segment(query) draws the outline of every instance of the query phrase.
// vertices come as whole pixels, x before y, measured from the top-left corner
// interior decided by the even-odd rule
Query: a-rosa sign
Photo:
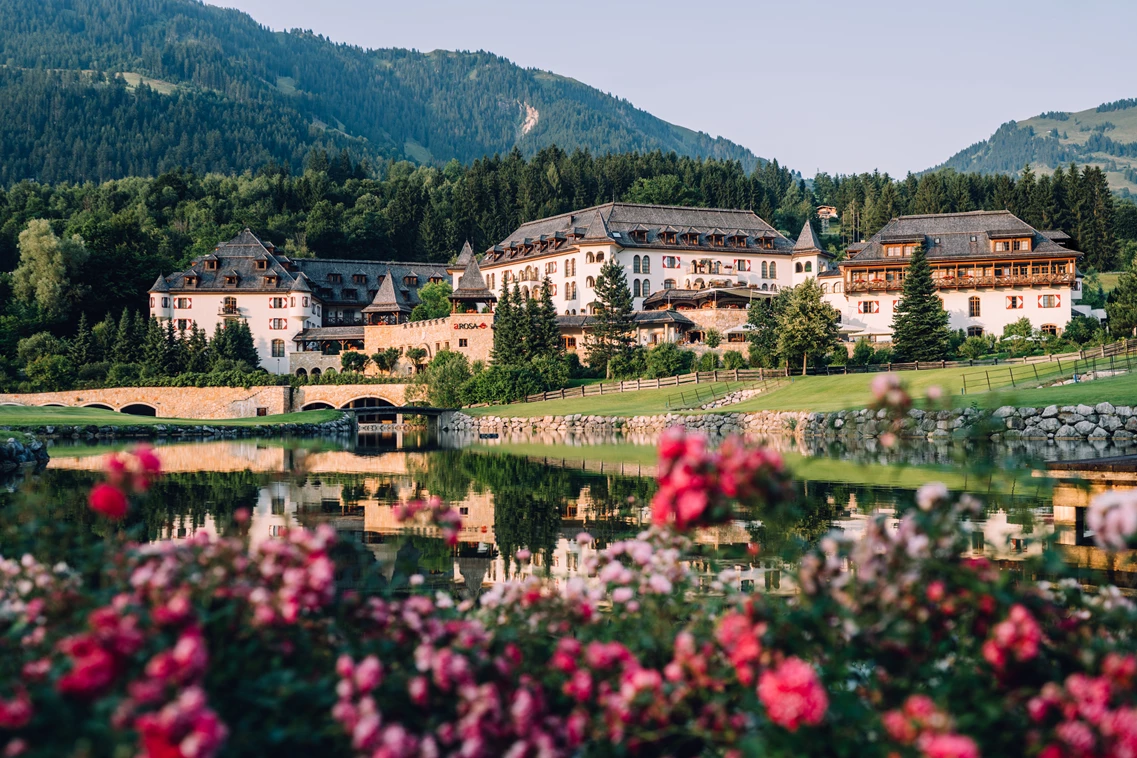
[[[488,324],[484,322],[479,323],[465,322],[462,322],[453,324],[453,328],[457,330],[465,330],[484,329],[488,328]]]

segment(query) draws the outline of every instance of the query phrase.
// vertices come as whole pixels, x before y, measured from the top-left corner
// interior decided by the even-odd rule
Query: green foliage
[[[88,252],[82,239],[76,234],[64,239],[57,237],[46,219],[32,219],[19,237],[20,262],[12,274],[12,287],[15,298],[27,305],[35,305],[49,320],[65,317],[73,304],[79,300],[84,286],[79,276],[83,263],[88,259]]]
[[[589,363],[594,367],[605,367],[613,357],[631,350],[634,337],[633,306],[632,295],[622,266],[610,257],[601,267],[595,286],[596,303],[592,326],[585,334]]]
[[[397,365],[400,355],[399,349],[395,347],[390,347],[382,351],[374,353],[370,358],[378,370],[388,373],[392,372]]]
[[[448,281],[426,283],[417,293],[422,302],[415,306],[410,315],[410,321],[414,322],[442,318],[448,316],[451,310],[451,303],[448,298],[453,292],[452,286]]]
[[[706,346],[713,349],[718,347],[722,341],[722,334],[717,329],[711,328],[706,331],[703,342]]]
[[[1035,346],[1033,341],[1034,331],[1030,321],[1026,316],[1004,326],[1002,338],[1002,347],[1013,357],[1019,357],[1031,354]]]
[[[712,351],[706,351],[695,361],[695,371],[704,372],[715,371],[720,365],[718,355]]]
[[[41,358],[56,355],[60,355],[66,352],[65,342],[49,332],[39,332],[20,340],[17,347],[17,358],[24,363],[30,363]]]
[[[988,340],[981,336],[973,336],[967,338],[960,347],[958,352],[962,358],[970,360],[978,360],[990,352],[990,345]]]
[[[750,364],[755,367],[774,368],[780,364],[780,356],[778,350],[778,325],[790,298],[790,290],[784,288],[773,298],[752,301],[748,307],[747,322],[750,327],[747,337],[750,343],[749,352]]]
[[[662,342],[647,352],[645,377],[651,379],[681,375],[691,371],[694,361],[694,355],[692,351],[683,349],[671,342]]]
[[[646,376],[650,377],[649,352],[645,347],[637,345],[627,351],[615,354],[603,370],[607,372],[609,378],[623,381]]]
[[[722,355],[723,368],[729,370],[744,369],[748,367],[747,361],[744,355],[740,352],[736,350],[727,350]]]
[[[416,383],[426,386],[426,398],[431,406],[443,408],[459,408],[464,404],[463,387],[472,378],[469,363],[466,357],[460,353],[444,350],[439,352],[421,374],[416,377]]]
[[[415,347],[410,347],[405,352],[405,357],[414,364],[416,370],[420,368],[423,360],[427,357],[428,353],[425,348]]]
[[[865,338],[859,338],[855,344],[850,360],[853,365],[862,366],[871,364],[875,351],[872,343]]]
[[[75,373],[74,366],[67,356],[58,354],[40,357],[28,364],[25,368],[25,372],[35,388],[46,391],[56,391],[65,389],[75,380]]]
[[[902,295],[896,307],[892,325],[892,346],[898,362],[928,361],[940,361],[946,359],[950,348],[949,316],[937,294],[923,245],[917,245],[913,253],[904,279]]]
[[[1091,269],[1083,276],[1081,297],[1080,304],[1089,306],[1092,308],[1103,308],[1106,303],[1106,297],[1100,277],[1097,271]]]
[[[367,355],[357,351],[345,351],[341,356],[341,370],[357,373],[363,373],[370,359]]]
[[[1087,316],[1074,315],[1064,328],[1062,336],[1067,340],[1079,346],[1090,343],[1101,327],[1098,320]]]
[[[1132,267],[1121,274],[1116,287],[1111,293],[1105,306],[1109,321],[1109,329],[1115,336],[1126,337],[1133,335],[1137,326],[1137,274]]]
[[[777,353],[789,363],[801,362],[803,376],[809,358],[825,356],[839,341],[838,322],[839,314],[833,307],[824,302],[820,287],[812,276],[791,290],[784,308],[777,320]]]

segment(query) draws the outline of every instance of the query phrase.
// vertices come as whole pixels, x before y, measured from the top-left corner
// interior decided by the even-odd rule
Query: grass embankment
[[[295,413],[228,419],[187,419],[129,415],[100,409],[64,407],[0,406],[0,427],[83,426],[146,426],[150,425],[187,426],[243,427],[297,423],[316,424],[335,420],[340,412],[331,410],[304,411]]]
[[[902,372],[898,374],[911,395],[918,401],[924,399],[929,388],[938,386],[954,405],[994,408],[1004,405],[1032,406],[1094,404],[1107,400],[1116,405],[1137,405],[1137,374],[1095,380],[1091,382],[1043,388],[1036,385],[1059,378],[1058,363],[1043,362],[1029,366],[1018,364],[1010,366],[970,367]],[[871,384],[876,374],[792,377],[770,390],[747,400],[727,407],[730,412],[777,411],[832,411],[864,408],[872,402]],[[526,418],[575,414],[624,417],[666,414],[674,410],[679,391],[693,392],[696,385],[687,385],[682,388],[668,388],[541,402],[467,409],[468,414]],[[714,385],[719,396],[732,389],[754,385],[719,383]],[[1014,371],[1016,387],[1012,388],[1008,376]],[[1061,375],[1068,376],[1069,366],[1064,364]],[[994,389],[987,390],[987,378]],[[688,413],[717,412],[695,410]],[[707,391],[711,385],[698,385]],[[962,395],[965,384],[968,392]]]
[[[1027,494],[1044,489],[1048,486],[1046,480],[1032,476],[1030,471],[1003,472],[995,477],[969,474],[954,466],[885,465],[810,456],[786,451],[782,456],[795,479],[914,489],[930,481],[941,481],[953,490],[981,493],[989,492]],[[477,444],[470,449],[487,452],[509,454],[547,461],[551,465],[562,465],[568,468],[592,467],[602,463],[606,466],[654,466],[657,462],[657,451],[654,446],[625,444],[606,444],[575,446],[533,443]]]

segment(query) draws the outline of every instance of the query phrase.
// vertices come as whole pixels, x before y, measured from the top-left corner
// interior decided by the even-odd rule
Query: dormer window
[[[434,275],[428,279],[429,283],[439,283],[443,281],[442,277]]]
[[[694,232],[690,232],[682,234],[682,240],[684,244],[692,246],[696,246],[699,244],[698,233]]]
[[[195,275],[187,275],[185,278],[185,283],[187,287],[196,287],[198,283],[198,277]]]
[[[235,286],[237,283],[237,276],[232,274],[225,276],[225,284],[229,286]]]
[[[725,237],[721,234],[713,233],[707,236],[713,246],[721,247],[725,245]]]
[[[386,277],[386,275],[381,274],[377,276],[377,284],[381,285],[384,281]]]
[[[264,277],[265,284],[268,286],[272,286],[275,287],[278,283],[278,279],[277,275],[273,274],[269,274]]]
[[[353,283],[358,284],[366,284],[367,278],[366,274],[353,274],[352,279]]]
[[[255,266],[256,270],[267,270],[267,260],[261,259],[255,260]]]
[[[629,233],[633,241],[639,243],[646,243],[648,238],[648,234],[647,230],[639,229],[634,229]]]
[[[342,283],[342,274],[336,273],[328,273],[327,276],[327,280],[329,283],[336,284]]]
[[[747,247],[747,236],[743,234],[735,234],[730,237],[730,245],[737,247]]]
[[[205,260],[205,269],[207,270],[214,271],[218,269],[218,260]]]
[[[355,301],[358,297],[358,293],[356,289],[343,289],[342,292],[342,299],[346,301]]]
[[[660,235],[662,240],[664,244],[673,245],[678,244],[678,237],[677,233],[673,232],[665,232]]]
[[[408,275],[403,277],[403,283],[408,286],[418,286],[418,277],[414,275]]]

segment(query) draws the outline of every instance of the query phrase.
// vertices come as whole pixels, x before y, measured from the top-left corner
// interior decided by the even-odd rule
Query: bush
[[[708,372],[716,370],[719,366],[719,359],[717,354],[712,351],[706,351],[695,361],[695,371]]]
[[[108,386],[133,386],[139,378],[141,374],[140,365],[132,363],[115,363],[109,369],[106,380]]]
[[[960,347],[959,352],[960,356],[968,360],[977,360],[981,358],[989,352],[989,344],[987,340],[980,336],[973,336],[966,339]]]
[[[892,362],[894,358],[892,347],[886,345],[875,350],[872,358],[871,363],[876,364],[887,364]]]
[[[77,378],[82,381],[87,381],[96,383],[105,382],[112,364],[104,361],[100,362],[90,363],[80,367],[77,372]]]
[[[341,353],[341,367],[344,372],[363,373],[367,365],[371,360],[369,356],[361,352],[352,350]]]
[[[444,350],[438,353],[424,371],[415,378],[416,385],[425,386],[427,399],[431,406],[442,408],[457,408],[464,404],[464,387],[471,378],[471,373],[467,357],[460,353]]]
[[[728,370],[744,369],[748,367],[746,359],[741,352],[734,350],[729,350],[724,352],[722,357],[723,363],[723,367]]]
[[[864,366],[872,363],[875,355],[875,351],[872,343],[865,338],[861,338],[856,341],[850,360],[851,365]]]
[[[40,390],[53,391],[60,391],[72,385],[76,378],[76,374],[70,359],[63,355],[45,355],[34,360],[25,367],[25,372],[29,380]]]
[[[647,351],[644,347],[636,345],[627,351],[614,354],[607,365],[612,379],[619,380],[629,380],[644,376],[647,369]],[[599,371],[599,366],[593,369]]]
[[[711,328],[706,331],[704,338],[704,344],[709,348],[713,349],[718,347],[722,341],[722,334],[716,329]]]
[[[539,373],[530,365],[503,366],[498,364],[494,364],[472,377],[462,387],[462,395],[466,402],[473,404],[485,403],[490,404],[507,403],[523,399],[529,395],[545,392],[546,388]]]
[[[662,378],[690,373],[694,362],[694,352],[683,349],[671,342],[664,342],[657,345],[647,352],[645,376],[650,379]]]
[[[1080,346],[1088,344],[1094,340],[1095,333],[1101,329],[1100,323],[1097,319],[1080,315],[1076,315],[1067,323],[1063,331],[1063,337],[1068,340]]]

